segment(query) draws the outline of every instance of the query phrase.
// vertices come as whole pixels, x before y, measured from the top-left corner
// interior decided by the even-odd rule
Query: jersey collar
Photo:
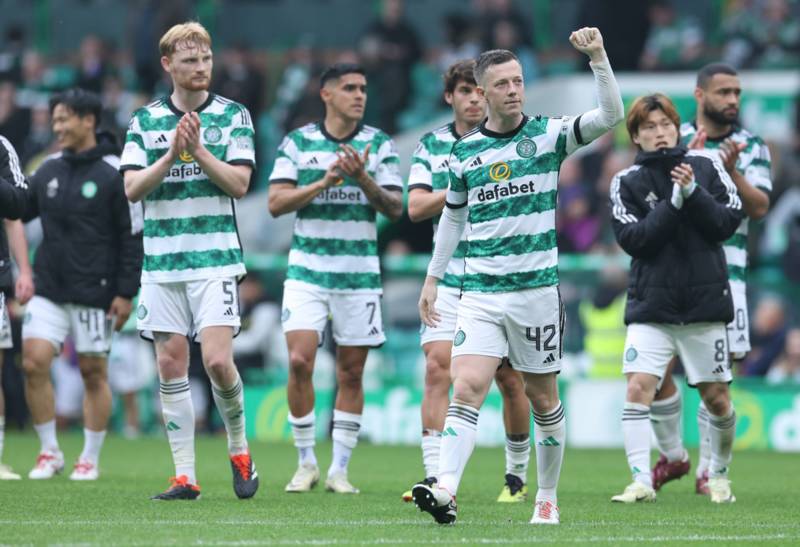
[[[178,117],[182,117],[185,113],[176,107],[176,105],[171,101],[171,94],[166,97],[166,104],[169,109]],[[194,111],[198,113],[201,112],[211,104],[215,97],[215,93],[209,92],[207,99],[203,103],[197,107]]]
[[[714,142],[716,143],[721,142],[730,137],[738,131],[739,131],[740,127],[737,123],[733,123],[730,130],[726,133],[718,137],[707,137],[707,141]],[[697,132],[697,124],[696,120],[694,120],[690,123]]]
[[[512,138],[521,130],[530,119],[527,115],[523,114],[522,120],[518,126],[510,131],[509,132],[501,133],[493,131],[487,128],[486,125],[488,118],[487,118],[480,124],[479,129],[482,134],[488,137],[501,139]]]
[[[363,124],[359,123],[351,133],[342,138],[337,138],[330,134],[325,127],[324,121],[320,121],[318,124],[320,130],[324,137],[329,140],[338,143],[345,143],[350,141],[363,129]]]

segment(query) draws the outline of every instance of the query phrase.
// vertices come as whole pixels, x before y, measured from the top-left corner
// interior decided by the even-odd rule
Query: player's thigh
[[[629,325],[627,329],[622,371],[627,376],[640,373],[655,376],[660,380],[664,378],[670,362],[677,351],[674,338],[672,325],[645,323],[635,323]]]
[[[283,333],[287,334],[288,343],[288,333],[296,331],[313,331],[319,333],[323,333],[330,314],[329,303],[330,293],[321,290],[311,285],[285,283],[284,288],[281,319]]]
[[[515,369],[525,373],[546,374],[560,371],[563,351],[562,343],[565,324],[565,313],[557,285],[508,293],[503,297],[505,312],[504,322],[508,338],[508,355],[510,363]]]
[[[192,336],[195,337],[205,329],[209,327],[229,327],[225,331],[231,332],[230,336],[237,334],[241,326],[239,311],[238,284],[234,277],[216,278],[200,281],[192,281],[186,282],[186,293],[193,320],[192,329]]]
[[[424,347],[430,343],[442,341],[452,343],[455,333],[456,321],[460,296],[460,291],[444,287],[440,287],[437,295],[437,299],[434,305],[436,310],[440,316],[440,322],[434,327],[430,327],[422,323],[420,329],[420,345]]]
[[[186,283],[181,282],[173,283],[143,283],[139,295],[137,310],[137,328],[146,339],[153,340],[154,333],[170,333],[185,336],[192,335],[192,314],[187,294]]]
[[[732,378],[726,325],[722,323],[695,323],[693,324],[677,326],[676,345],[687,376],[687,382],[693,386],[701,383],[730,382]]]
[[[48,299],[35,295],[27,304],[22,329],[23,344],[30,339],[46,340],[51,345],[54,353],[60,352],[63,343],[70,330],[70,319],[69,314],[65,306],[57,304]]]
[[[459,303],[456,322],[456,330],[453,340],[451,367],[452,369],[456,357],[466,355],[474,355],[488,357],[496,359],[495,370],[500,360],[507,355],[508,343],[505,329],[503,325],[503,305],[497,295],[490,294],[464,293]],[[454,371],[450,373],[455,378]]]
[[[105,357],[110,349],[113,334],[112,319],[106,317],[106,311],[100,308],[95,308],[84,306],[69,305],[65,307],[69,315],[70,329],[75,345],[76,353],[81,354]]]
[[[330,295],[330,310],[332,321],[332,329],[334,341],[340,346],[380,347],[385,341],[382,319],[381,298],[379,294],[366,294],[362,293],[350,294],[335,293]]]
[[[727,334],[729,349],[735,359],[742,359],[750,351],[751,347],[749,336],[749,320],[746,291],[746,284],[738,281],[731,281],[730,284],[734,310],[734,320],[727,325]]]

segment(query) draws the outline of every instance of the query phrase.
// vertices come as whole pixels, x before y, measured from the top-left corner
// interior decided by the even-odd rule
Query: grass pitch
[[[800,513],[797,502],[797,455],[752,452],[735,454],[732,469],[733,489],[739,501],[730,506],[713,506],[707,499],[693,494],[693,477],[665,486],[656,503],[629,506],[609,503],[610,496],[621,491],[629,481],[623,450],[568,450],[559,491],[562,524],[556,527],[530,526],[532,504],[496,504],[502,484],[504,458],[503,449],[477,449],[468,466],[458,495],[459,513],[457,525],[443,528],[413,506],[400,501],[401,493],[422,476],[420,450],[416,447],[357,446],[350,470],[351,481],[363,491],[357,497],[327,494],[321,484],[309,495],[286,494],[282,491],[295,469],[295,452],[291,446],[254,443],[251,448],[261,479],[261,489],[253,500],[237,501],[231,487],[231,475],[223,438],[202,438],[197,442],[198,476],[203,498],[195,502],[152,502],[148,497],[164,489],[173,470],[166,438],[148,438],[131,442],[113,436],[107,440],[101,460],[102,479],[93,483],[77,483],[67,480],[72,461],[78,456],[82,441],[79,435],[60,436],[68,464],[65,474],[48,481],[0,481],[0,544],[231,545],[361,545],[378,544],[457,545],[693,543],[796,544],[800,541]],[[23,476],[34,462],[39,443],[33,435],[7,434],[4,460]],[[330,459],[330,444],[321,444],[317,451],[323,474]],[[535,469],[532,464],[529,481],[535,486]]]

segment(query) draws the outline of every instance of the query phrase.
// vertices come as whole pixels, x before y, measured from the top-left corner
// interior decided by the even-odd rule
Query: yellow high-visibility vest
[[[584,347],[592,360],[588,376],[594,378],[620,378],[622,374],[623,357],[626,335],[626,327],[624,323],[624,315],[626,300],[626,296],[623,292],[608,306],[601,309],[594,306],[591,301],[584,300],[579,307],[579,312],[585,332]]]

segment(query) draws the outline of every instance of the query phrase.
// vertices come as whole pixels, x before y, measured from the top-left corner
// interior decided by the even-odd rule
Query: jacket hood
[[[101,131],[96,134],[97,145],[93,148],[82,152],[77,153],[67,150],[62,153],[62,158],[67,161],[73,163],[89,162],[94,161],[108,155],[120,155],[120,149],[116,137],[111,133],[107,131]]]

